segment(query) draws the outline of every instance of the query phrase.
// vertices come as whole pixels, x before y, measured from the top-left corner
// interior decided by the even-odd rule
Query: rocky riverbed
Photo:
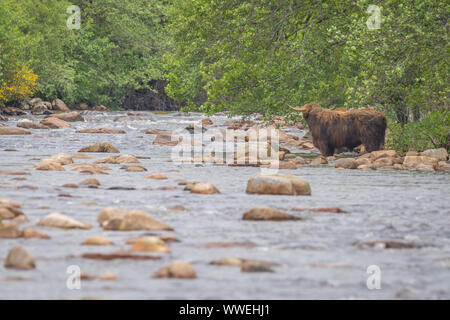
[[[83,111],[79,113],[56,114],[46,119],[44,115],[8,116],[9,120],[0,124],[0,299],[79,299],[83,298],[164,299],[305,299],[322,298],[345,299],[450,299],[450,176],[448,172],[448,155],[441,150],[403,156],[387,151],[352,157],[349,153],[326,159],[320,158],[311,142],[303,138],[305,132],[301,127],[289,126],[279,118],[281,147],[279,169],[276,176],[258,176],[264,170],[273,167],[271,162],[250,162],[251,155],[243,153],[244,164],[235,155],[233,163],[217,164],[213,160],[217,155],[193,162],[195,155],[182,162],[173,161],[173,148],[184,142],[171,138],[173,133],[186,127],[192,132],[201,122],[207,130],[250,129],[258,122],[234,122],[222,115],[206,118],[200,114]],[[381,289],[369,290],[367,267],[379,266]],[[70,284],[77,271],[81,271],[81,289],[74,289]],[[193,147],[201,148],[203,141]]]

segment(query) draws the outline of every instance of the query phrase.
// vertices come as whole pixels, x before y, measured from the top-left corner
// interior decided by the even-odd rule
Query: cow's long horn
[[[304,107],[293,107],[289,105],[288,104],[289,108],[290,108],[297,111],[301,111],[301,112],[305,111]]]

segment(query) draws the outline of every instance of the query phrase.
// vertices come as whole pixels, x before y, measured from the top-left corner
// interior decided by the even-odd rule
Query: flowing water
[[[47,130],[32,130],[34,135],[14,136],[0,136],[0,170],[26,170],[25,180],[16,180],[16,176],[0,175],[0,196],[20,202],[29,221],[19,227],[34,226],[46,214],[58,212],[91,224],[91,230],[62,230],[54,228],[35,227],[51,236],[51,240],[35,239],[0,239],[0,299],[72,299],[91,298],[116,299],[424,299],[450,299],[450,177],[449,173],[384,170],[337,170],[330,166],[281,171],[297,175],[309,181],[312,189],[312,196],[251,195],[244,193],[248,179],[261,170],[256,167],[239,167],[170,162],[172,147],[151,145],[155,136],[142,133],[147,129],[181,129],[202,119],[202,114],[159,114],[144,112],[129,116],[124,112],[98,113],[85,114],[86,122],[72,122],[73,129]],[[121,260],[105,261],[84,259],[79,256],[86,252],[106,253],[129,249],[126,239],[149,233],[144,231],[104,231],[95,220],[100,210],[109,206],[143,210],[174,228],[179,242],[169,244],[172,253],[160,255],[162,260]],[[75,154],[82,147],[101,141],[111,142],[123,154],[136,155],[149,172],[127,172],[119,168],[123,165],[112,165],[108,175],[85,175],[66,167],[66,171],[38,171],[32,166],[40,161],[29,159],[36,157],[43,159],[57,153]],[[236,257],[278,262],[272,273],[245,273],[236,267],[209,265],[212,261],[223,257]],[[242,221],[244,211],[259,205],[270,206],[284,210],[303,219],[295,221],[275,222]],[[151,275],[162,266],[174,260],[182,260],[192,263],[198,277],[192,280],[154,279]],[[16,245],[22,245],[36,260],[36,269],[25,271],[4,268],[3,263],[10,249]],[[117,274],[117,280],[109,281],[96,280],[82,281],[80,291],[67,288],[67,266],[78,265],[83,272],[95,277],[110,272]],[[175,181],[181,178],[213,183],[221,193],[212,195],[191,194]],[[402,249],[366,248],[355,246],[356,242],[389,240],[417,243],[417,248]],[[367,269],[371,264],[380,267],[381,289],[369,290],[366,283],[369,276]],[[74,129],[100,127],[123,129],[127,134],[77,134]],[[88,188],[68,189],[60,187],[66,183],[78,183],[89,177],[96,177],[102,185],[97,189]],[[89,236],[107,236],[115,246],[80,246],[81,242]],[[314,208],[338,206],[347,214],[294,212],[292,208]],[[251,245],[222,248],[218,247],[208,248],[201,245],[216,242],[246,243]],[[144,179],[150,173],[165,173],[168,180]],[[222,115],[210,118],[219,126],[228,119]],[[131,187],[135,190],[107,190],[115,186]],[[168,208],[182,205],[188,211],[175,211]],[[159,190],[164,186],[176,186],[175,190]],[[29,120],[39,121],[40,116],[27,116]],[[73,197],[59,197],[59,193],[70,193]],[[77,159],[76,162],[91,162],[95,159]],[[9,125],[16,125],[18,118],[10,119]],[[92,154],[96,159],[107,154]],[[2,151],[11,147],[18,151]],[[34,186],[38,189],[30,189],[25,186]],[[167,172],[174,169],[180,172]]]

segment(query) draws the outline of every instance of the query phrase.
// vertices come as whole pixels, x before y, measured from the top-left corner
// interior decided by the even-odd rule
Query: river
[[[0,175],[0,196],[19,202],[29,221],[19,227],[35,226],[43,216],[52,212],[59,212],[92,225],[91,230],[62,230],[54,228],[35,227],[49,235],[52,239],[0,239],[0,299],[342,299],[450,299],[450,173],[440,172],[399,171],[386,169],[374,170],[336,170],[332,165],[315,168],[306,166],[296,170],[281,170],[305,178],[311,184],[312,196],[249,195],[245,193],[248,178],[261,171],[256,167],[240,167],[170,162],[171,147],[151,145],[156,135],[142,133],[147,129],[181,129],[205,117],[201,114],[137,112],[129,117],[126,112],[91,112],[84,115],[87,121],[71,123],[74,129],[32,130],[34,135],[0,136],[0,170],[26,170],[25,180],[16,180],[17,176]],[[180,242],[169,243],[171,254],[160,254],[161,260],[121,260],[105,261],[84,259],[79,256],[86,252],[106,253],[129,248],[126,239],[150,233],[143,231],[104,231],[96,221],[99,211],[108,206],[145,210],[153,217],[170,225]],[[81,148],[100,141],[108,141],[123,153],[137,156],[148,172],[127,172],[119,168],[123,165],[112,165],[108,175],[85,175],[75,171],[37,171],[33,166],[39,160],[29,160],[37,157],[43,159],[57,153],[75,154]],[[296,221],[274,222],[242,221],[242,215],[246,210],[259,205],[275,207],[302,218]],[[272,272],[246,273],[236,267],[216,266],[208,263],[224,257],[238,257],[279,263]],[[152,279],[152,273],[173,260],[183,260],[192,264],[197,274],[196,280]],[[25,271],[3,268],[3,262],[11,248],[16,245],[22,245],[36,260],[36,269]],[[70,290],[67,286],[67,266],[78,265],[82,272],[95,276],[111,272],[118,276],[114,281],[95,280],[82,281],[80,290]],[[221,191],[218,195],[190,194],[175,182],[182,178],[212,183]],[[381,247],[359,247],[354,243],[389,240],[412,242],[418,247],[404,249],[388,249]],[[89,177],[96,177],[102,184],[96,189],[88,188],[68,189],[60,187],[66,183],[78,183]],[[371,264],[379,267],[381,288],[369,290],[366,283],[369,276],[367,269]],[[100,127],[123,129],[127,134],[80,134],[73,130]],[[114,242],[115,246],[80,246],[84,238],[101,235]],[[294,212],[293,208],[315,208],[340,207],[346,214],[319,212]],[[248,245],[223,248],[203,246],[215,242],[243,243]],[[144,179],[150,173],[165,173],[168,180]],[[228,118],[214,115],[211,120],[220,127]],[[7,125],[15,126],[22,117],[12,117]],[[131,187],[135,190],[108,190],[115,186]],[[186,212],[168,209],[176,205],[184,206]],[[43,116],[25,116],[37,122]],[[164,186],[175,186],[173,190],[160,190]],[[59,197],[59,193],[69,193],[72,197]],[[92,154],[96,159],[106,154]],[[2,151],[11,147],[18,151]],[[81,162],[95,160],[76,159]]]

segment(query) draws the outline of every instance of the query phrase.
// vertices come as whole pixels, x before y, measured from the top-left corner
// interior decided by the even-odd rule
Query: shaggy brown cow
[[[351,150],[357,146],[363,144],[368,152],[379,150],[384,148],[384,144],[386,125],[386,118],[382,113],[372,109],[352,109],[347,111],[322,109],[319,105],[310,102],[301,108],[288,106],[295,110],[302,112],[311,132],[313,139],[313,143],[320,151],[325,156],[332,156],[336,148],[345,147]]]

